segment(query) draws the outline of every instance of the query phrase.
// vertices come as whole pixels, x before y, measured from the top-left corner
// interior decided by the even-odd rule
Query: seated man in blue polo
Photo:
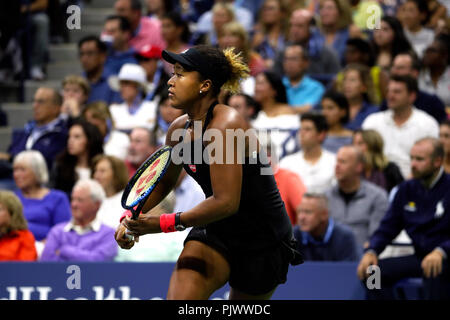
[[[358,261],[362,253],[362,249],[357,243],[355,236],[349,227],[337,222],[328,216],[328,205],[327,198],[325,194],[307,192],[303,195],[303,199],[297,210],[297,226],[294,227],[294,235],[299,245],[299,249],[303,254],[305,261]]]
[[[319,82],[306,75],[305,73],[308,68],[309,60],[307,53],[303,48],[303,47],[297,44],[292,44],[285,48],[283,64],[283,68],[285,76],[283,78],[283,83],[286,89],[288,104],[294,108],[297,113],[302,114],[309,111],[320,102],[325,90],[324,86]]]
[[[426,137],[417,141],[410,150],[412,178],[399,185],[389,208],[378,228],[372,235],[366,252],[362,258],[357,269],[358,276],[362,281],[372,273],[367,271],[370,265],[378,265],[381,272],[381,289],[367,291],[369,299],[395,299],[392,288],[398,281],[404,278],[419,277],[423,278],[423,298],[428,299],[437,299],[450,300],[450,271],[448,261],[450,254],[450,175],[445,173],[443,167],[444,151],[442,143],[438,139]],[[384,249],[399,233],[404,228],[411,239],[415,251],[413,255],[378,260],[378,256]]]

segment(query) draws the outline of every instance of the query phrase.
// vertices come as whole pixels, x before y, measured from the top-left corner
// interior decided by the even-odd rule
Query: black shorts
[[[230,267],[230,274],[229,283],[230,287],[244,293],[251,295],[259,295],[268,293],[274,289],[280,284],[285,283],[287,279],[287,275],[290,264],[295,265],[302,263],[303,259],[301,255],[296,249],[295,240],[293,237],[280,242],[275,245],[264,250],[254,251],[233,250],[233,248],[229,248],[221,239],[211,232],[207,233],[205,228],[193,227],[186,239],[184,243],[191,240],[199,241],[211,247],[223,255],[228,262]]]

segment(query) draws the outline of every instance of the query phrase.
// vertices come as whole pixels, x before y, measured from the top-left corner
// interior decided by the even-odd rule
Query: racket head
[[[123,193],[121,200],[122,207],[131,211],[132,213],[132,219],[137,219],[137,217],[140,213],[145,202],[148,197],[157,185],[167,170],[171,160],[172,147],[168,146],[163,146],[147,158],[129,181]]]

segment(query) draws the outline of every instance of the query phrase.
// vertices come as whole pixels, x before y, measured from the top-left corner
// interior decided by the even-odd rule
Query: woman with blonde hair
[[[264,59],[255,51],[251,48],[249,40],[248,35],[243,26],[238,22],[234,21],[224,25],[221,33],[219,36],[219,46],[221,49],[225,49],[229,47],[233,47],[236,53],[242,52],[241,53],[244,62],[247,63],[250,69],[250,74],[252,77],[266,69]]]
[[[345,54],[346,42],[350,37],[356,36],[359,34],[359,30],[352,24],[352,15],[350,6],[347,0],[320,0],[319,5],[319,28],[323,36],[324,36],[326,45],[335,51],[339,58],[341,63],[343,63]]]
[[[129,136],[121,131],[115,129],[114,121],[107,105],[102,100],[88,104],[83,111],[82,116],[84,119],[97,127],[103,137],[103,145],[104,153],[108,155],[115,156],[123,160],[126,158],[130,141]]]
[[[0,191],[0,261],[35,261],[37,258],[37,254],[35,246],[35,240],[33,234],[28,230],[27,223],[22,211],[23,207],[19,199],[11,191]]]
[[[106,197],[103,201],[101,206],[97,213],[97,217],[105,224],[114,228],[117,227],[119,219],[123,212],[121,201],[122,194],[129,180],[127,168],[123,160],[113,156],[101,154],[93,158],[92,163],[92,178],[99,182],[105,191]]]
[[[338,91],[344,94],[348,101],[350,109],[349,121],[346,125],[346,129],[355,130],[360,129],[365,118],[372,113],[379,111],[379,108],[373,104],[375,99],[372,79],[370,74],[370,70],[367,66],[360,64],[348,64],[343,71],[343,81],[338,87]]]
[[[88,81],[84,78],[78,75],[68,75],[63,79],[62,84],[62,90],[63,102],[61,112],[64,115],[71,118],[75,118],[79,116],[82,112],[88,99],[90,92],[90,86]]]
[[[362,151],[365,159],[365,163],[364,178],[369,181],[374,183],[383,188],[389,193],[393,188],[404,180],[404,179],[398,166],[394,163],[389,161],[383,152],[384,144],[382,136],[376,130],[356,130],[353,136],[353,144]]]
[[[260,54],[265,61],[266,68],[272,68],[275,60],[280,52],[282,52],[285,46],[286,36],[288,25],[288,15],[287,8],[283,0],[265,0],[261,7],[258,21],[255,25],[252,46],[254,50]]]

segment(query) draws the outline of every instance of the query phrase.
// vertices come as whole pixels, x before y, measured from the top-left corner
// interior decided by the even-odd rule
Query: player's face
[[[202,87],[202,83],[200,80],[200,76],[198,72],[194,71],[186,71],[178,62],[174,66],[174,72],[172,76],[168,81],[169,89],[169,99],[173,107],[180,109],[187,105],[191,105],[194,101],[199,99],[199,93]]]

